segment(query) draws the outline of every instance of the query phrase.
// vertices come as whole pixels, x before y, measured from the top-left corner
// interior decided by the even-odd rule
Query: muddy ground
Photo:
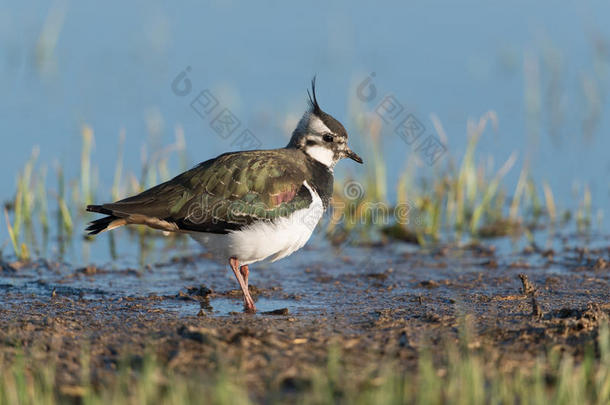
[[[582,240],[566,235],[554,238],[546,248],[531,246],[506,248],[493,241],[464,247],[446,246],[425,250],[397,243],[373,247],[355,247],[339,250],[318,243],[279,263],[252,265],[250,280],[259,311],[255,316],[241,313],[241,294],[229,268],[212,262],[199,253],[141,269],[106,266],[73,267],[68,264],[39,260],[33,263],[3,262],[0,277],[0,358],[5,361],[24,349],[59,365],[57,380],[68,391],[79,384],[82,353],[90,353],[92,382],[100,384],[115,373],[121,362],[141,362],[145,353],[153,353],[166,366],[181,373],[212,373],[221,368],[238,369],[253,394],[260,394],[269,387],[291,390],[308,383],[312,370],[326,364],[329,348],[339,348],[342,361],[365,374],[390,361],[406,369],[415,367],[420,350],[458,342],[460,331],[467,330],[469,347],[476,348],[508,370],[517,367],[530,367],[539,354],[551,351],[568,352],[580,356],[597,335],[600,322],[610,316],[610,237]]]

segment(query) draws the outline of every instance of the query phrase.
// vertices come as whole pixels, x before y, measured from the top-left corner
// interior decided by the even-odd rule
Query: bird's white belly
[[[191,233],[192,237],[205,247],[217,260],[224,261],[232,257],[237,258],[241,264],[249,264],[267,259],[273,262],[289,255],[305,245],[323,214],[323,204],[318,194],[309,187],[305,181],[305,185],[309,190],[312,196],[312,202],[308,208],[296,211],[288,216],[271,221],[254,223],[237,231],[232,231],[226,234],[196,233]]]

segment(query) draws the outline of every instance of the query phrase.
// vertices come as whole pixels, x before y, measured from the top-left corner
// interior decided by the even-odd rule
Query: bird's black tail
[[[115,221],[121,219],[118,217],[113,215],[111,210],[106,209],[99,205],[88,205],[86,209],[87,211],[100,213],[108,215],[108,216],[92,221],[86,229],[89,235],[94,235],[99,233],[108,229],[112,229],[119,226],[124,225],[124,223],[112,223]]]

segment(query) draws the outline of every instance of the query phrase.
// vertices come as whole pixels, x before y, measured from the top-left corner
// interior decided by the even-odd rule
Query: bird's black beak
[[[346,152],[346,157],[347,157],[357,162],[358,163],[362,164],[363,162],[362,158],[350,149],[347,149]]]

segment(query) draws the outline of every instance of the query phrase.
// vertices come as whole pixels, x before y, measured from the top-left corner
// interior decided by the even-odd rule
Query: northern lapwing
[[[206,161],[168,181],[128,198],[112,203],[87,206],[87,211],[108,215],[90,223],[86,230],[92,235],[128,224],[140,224],[165,231],[188,233],[201,244],[218,260],[228,261],[243,292],[245,312],[256,312],[255,305],[248,289],[249,265],[265,259],[273,262],[291,254],[305,245],[329,204],[333,189],[333,168],[340,159],[348,158],[363,164],[362,159],[347,146],[347,131],[340,122],[320,108],[317,100],[314,77],[309,95],[309,107],[300,120],[287,146],[279,149],[230,152]]]

